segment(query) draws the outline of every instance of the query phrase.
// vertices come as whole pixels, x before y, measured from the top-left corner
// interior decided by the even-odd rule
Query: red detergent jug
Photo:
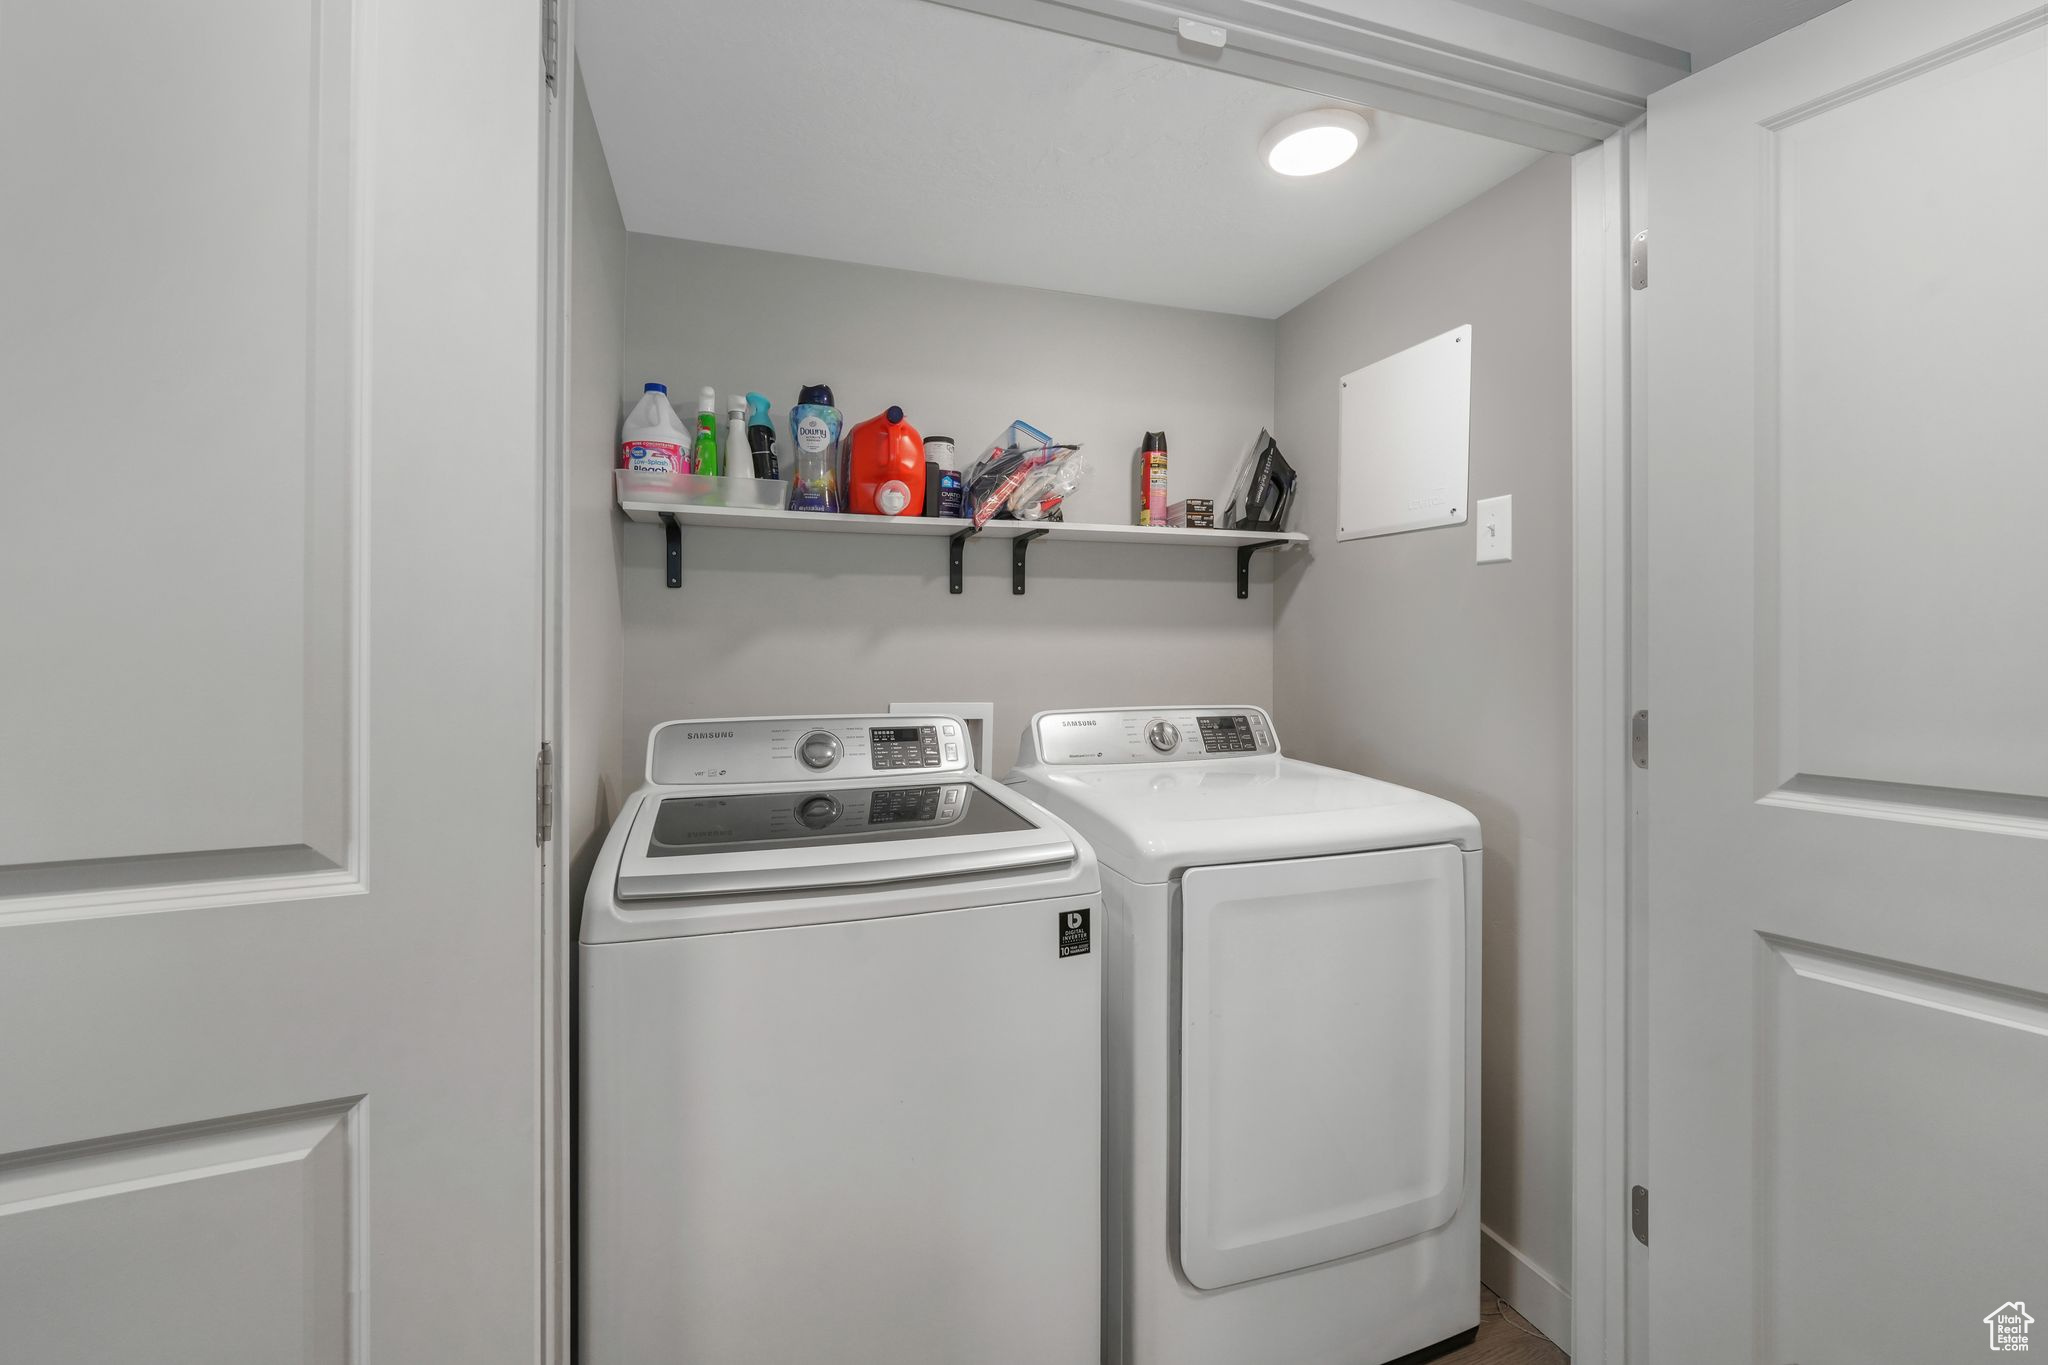
[[[901,407],[891,406],[886,412],[853,426],[848,436],[847,473],[850,513],[896,516],[920,516],[925,500],[925,466],[921,435],[905,421]]]

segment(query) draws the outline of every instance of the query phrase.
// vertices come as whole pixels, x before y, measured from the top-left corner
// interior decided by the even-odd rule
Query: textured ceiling
[[[1370,112],[1375,136],[1350,164],[1325,176],[1292,181],[1269,172],[1256,154],[1260,137],[1279,118],[1321,106],[1315,97],[1183,63],[1162,60],[916,0],[581,0],[577,20],[578,56],[629,230],[990,281],[1264,317],[1276,316],[1537,158],[1538,152],[1483,137]]]

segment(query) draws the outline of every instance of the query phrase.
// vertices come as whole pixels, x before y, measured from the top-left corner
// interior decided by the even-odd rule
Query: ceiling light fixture
[[[1276,124],[1261,141],[1261,154],[1267,165],[1278,174],[1295,177],[1323,174],[1350,161],[1369,134],[1368,124],[1358,113],[1341,109],[1324,109],[1289,117]]]

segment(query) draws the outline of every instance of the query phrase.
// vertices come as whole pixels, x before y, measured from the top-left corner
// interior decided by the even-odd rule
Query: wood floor
[[[1503,1306],[1491,1291],[1482,1289],[1482,1315],[1476,1341],[1468,1347],[1439,1358],[1439,1365],[1567,1365],[1568,1358],[1564,1352],[1545,1338],[1510,1306]]]

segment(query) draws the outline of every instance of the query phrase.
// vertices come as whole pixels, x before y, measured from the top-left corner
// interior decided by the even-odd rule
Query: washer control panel
[[[880,716],[757,718],[669,722],[655,728],[649,737],[646,777],[656,785],[720,784],[726,786],[789,781],[813,784],[823,775],[837,780],[904,774],[966,773],[972,766],[965,725],[953,716]]]
[[[932,723],[895,726],[869,727],[869,745],[873,765],[877,771],[928,768],[938,768],[942,762],[942,752],[938,726]]]
[[[1211,753],[1261,752],[1259,732],[1254,730],[1249,714],[1204,715],[1197,718],[1204,752]]]
[[[1163,708],[1148,710],[1051,712],[1039,715],[1026,735],[1019,762],[1071,765],[1151,763],[1269,755],[1279,752],[1270,718],[1260,707],[1234,706],[1210,708]]]

